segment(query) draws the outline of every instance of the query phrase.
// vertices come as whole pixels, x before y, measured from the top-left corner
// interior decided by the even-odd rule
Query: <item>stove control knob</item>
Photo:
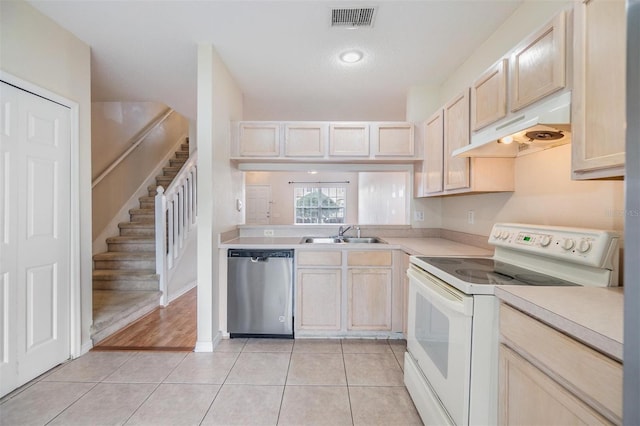
[[[503,231],[502,233],[501,231],[501,238],[504,240],[508,239],[510,235],[511,234],[507,231]]]
[[[569,238],[565,239],[562,245],[562,247],[566,250],[570,250],[575,247],[575,242],[573,239]]]
[[[547,235],[543,235],[541,239],[540,244],[542,247],[548,247],[552,240],[551,236]]]
[[[578,245],[577,250],[582,253],[584,253],[588,252],[591,248],[592,246],[590,241],[585,239],[582,239]]]
[[[494,239],[499,239],[501,235],[501,231],[497,229],[496,229],[493,234]]]

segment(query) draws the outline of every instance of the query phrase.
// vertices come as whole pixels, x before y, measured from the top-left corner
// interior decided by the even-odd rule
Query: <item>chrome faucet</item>
[[[345,228],[342,226],[340,226],[338,232],[338,237],[343,237],[346,232],[350,229],[351,229],[351,226],[349,226]]]

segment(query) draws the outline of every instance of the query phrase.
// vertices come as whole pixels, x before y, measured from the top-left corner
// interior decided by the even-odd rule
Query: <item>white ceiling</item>
[[[406,1],[378,0],[373,2],[319,1],[202,1],[30,0],[31,4],[92,47],[92,101],[160,101],[193,119],[196,115],[196,90],[197,44],[206,43],[214,45],[244,94],[245,119],[404,120],[406,93],[411,86],[439,85],[518,7],[522,0],[476,0]],[[330,8],[377,6],[373,29],[330,29]],[[356,48],[365,53],[364,61],[349,65],[339,63],[337,55],[348,48]]]

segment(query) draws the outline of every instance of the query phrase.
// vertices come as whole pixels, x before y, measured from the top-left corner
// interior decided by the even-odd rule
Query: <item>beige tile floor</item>
[[[0,425],[274,425],[422,425],[421,421],[403,383],[403,358],[406,344],[402,341],[372,340],[305,340],[234,339],[222,341],[213,353],[166,352],[92,352],[56,368],[0,400]]]

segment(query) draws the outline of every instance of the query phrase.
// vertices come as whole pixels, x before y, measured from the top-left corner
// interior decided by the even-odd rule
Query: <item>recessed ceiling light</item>
[[[340,60],[346,63],[355,63],[359,61],[363,58],[363,53],[357,50],[352,50],[344,52],[340,55]]]

